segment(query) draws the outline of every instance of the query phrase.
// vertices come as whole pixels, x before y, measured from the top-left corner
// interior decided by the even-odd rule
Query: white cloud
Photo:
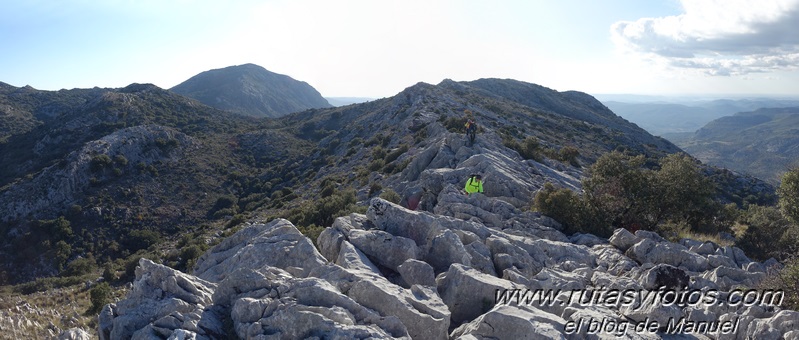
[[[681,0],[684,14],[658,18],[643,18],[634,22],[624,21],[613,24],[611,28],[612,37],[617,46],[658,64],[664,63],[671,68],[695,69],[709,75],[730,76],[786,70],[796,70],[799,66],[799,0]]]

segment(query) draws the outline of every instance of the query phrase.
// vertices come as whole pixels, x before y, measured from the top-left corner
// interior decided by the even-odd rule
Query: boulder
[[[302,234],[288,221],[284,219],[277,219],[265,224],[253,224],[241,230],[210,249],[198,259],[194,269],[194,274],[203,279],[213,282],[219,282],[232,271],[241,268],[247,268],[255,270],[269,266],[283,269],[299,277],[305,277],[314,268],[324,265],[327,261],[316,249],[312,242]]]
[[[609,243],[623,252],[627,251],[631,247],[640,240],[626,229],[622,228],[616,228],[609,239]]]
[[[364,336],[384,337],[393,336],[398,337],[407,336],[407,331],[398,319],[382,317],[370,309],[364,307],[342,293],[334,286],[325,280],[314,278],[294,278],[286,272],[276,268],[265,268],[260,270],[240,269],[233,272],[220,283],[213,297],[219,306],[229,309],[235,331],[240,338],[256,337],[260,335],[279,334],[283,337],[294,338],[298,337],[302,338],[315,334],[326,334],[330,336],[355,337]]]
[[[444,230],[437,221],[437,218],[427,212],[411,211],[400,206],[379,198],[375,198],[371,200],[366,216],[378,229],[395,236],[399,236],[411,239],[421,248],[423,254],[425,254],[429,248],[433,238],[440,234]]]
[[[688,287],[690,279],[689,275],[683,270],[667,264],[659,264],[642,272],[638,280],[640,282],[644,289],[653,290],[657,290],[662,287],[668,290],[682,290]]]
[[[724,266],[721,266],[709,271],[704,272],[701,277],[715,283],[721,290],[728,290],[738,285],[741,285],[749,287],[754,287],[762,281],[766,274],[762,272],[748,272],[744,270],[736,268]]]
[[[452,264],[448,271],[438,276],[436,280],[438,292],[451,313],[452,324],[458,325],[472,320],[490,310],[494,305],[498,291],[517,289],[523,289],[523,286],[492,276],[487,275],[476,270],[459,264]]]
[[[470,262],[472,267],[488,275],[496,276],[497,274],[494,266],[490,249],[484,244],[478,240],[476,240],[464,246],[470,257]]]
[[[682,316],[682,311],[677,305],[670,303],[664,303],[662,299],[658,298],[658,291],[654,290],[642,290],[640,295],[636,296],[633,303],[622,305],[619,310],[624,316],[636,322],[641,322],[645,321],[649,322],[654,321],[661,325],[667,325],[670,320],[679,320]]]
[[[366,255],[356,248],[350,243],[344,240],[341,244],[341,248],[336,264],[344,268],[367,275],[381,276],[380,270],[368,259]]]
[[[755,319],[750,322],[746,333],[748,337],[754,339],[754,338],[768,340],[789,339],[784,335],[793,330],[796,336],[795,330],[799,329],[799,311],[783,310],[768,319]]]
[[[409,259],[402,263],[397,269],[404,281],[410,285],[436,286],[434,270],[432,266],[425,262],[413,259]]]
[[[533,245],[542,250],[551,261],[553,261],[557,266],[567,270],[572,270],[581,267],[586,267],[591,268],[596,267],[595,258],[589,251],[588,247],[565,242],[554,241],[545,239],[541,239],[532,241]]]
[[[553,290],[557,289],[568,290],[580,290],[585,289],[587,284],[589,284],[592,272],[589,269],[587,272],[575,271],[566,271],[555,268],[545,268],[530,279],[530,284],[527,286],[531,289],[548,289]]]
[[[420,250],[413,240],[399,236],[395,236],[382,230],[351,230],[348,236],[351,243],[370,258],[374,262],[397,272],[397,267],[409,259],[420,259]]]
[[[739,247],[727,246],[725,247],[720,247],[716,249],[716,255],[720,255],[728,257],[736,263],[736,267],[741,268],[746,264],[752,262]]]
[[[689,250],[698,254],[703,255],[707,255],[714,254],[716,250],[719,247],[714,243],[709,241],[698,244],[695,244],[689,247]]]
[[[98,326],[101,339],[113,339],[137,337],[146,337],[148,335],[168,337],[178,330],[189,331],[205,337],[221,337],[224,333],[222,326],[222,316],[217,314],[214,310],[207,308],[213,304],[213,294],[216,284],[186,274],[142,258],[139,263],[132,289],[126,299],[120,301],[115,305],[106,306],[99,319],[100,323]]]
[[[503,305],[498,305],[486,313],[481,315],[471,322],[462,325],[452,332],[451,338],[467,339],[471,338],[476,339],[564,339],[563,333],[566,320],[556,315],[530,307]]]
[[[572,243],[578,245],[590,247],[597,246],[595,245],[609,244],[609,240],[590,234],[580,233],[576,233],[570,236],[568,240]]]
[[[432,239],[429,252],[425,259],[434,268],[435,272],[439,273],[447,270],[451,264],[462,264],[467,266],[471,266],[471,256],[462,243],[459,237],[452,230],[446,230]]]
[[[58,336],[57,340],[91,340],[92,338],[90,334],[84,330],[80,328],[71,328],[61,332]]]
[[[317,238],[317,244],[320,252],[328,261],[335,262],[338,258],[342,241],[346,241],[346,237],[340,230],[330,227],[332,228],[325,228]]]
[[[360,304],[377,312],[384,316],[396,316],[406,327],[411,338],[418,339],[446,339],[448,335],[448,330],[450,323],[450,312],[436,291],[429,287],[415,285],[409,290],[403,288],[393,284],[384,279],[377,279],[373,280],[363,280],[356,282],[348,292],[348,296]]]
[[[549,259],[544,258],[543,252],[531,245],[531,248],[540,251],[538,258],[534,258],[524,249],[502,238],[492,236],[488,238],[486,244],[491,251],[494,267],[497,272],[501,272],[509,268],[514,268],[519,271],[522,275],[528,278],[532,277],[545,267],[545,261]]]
[[[621,275],[628,272],[632,269],[638,267],[637,263],[621,253],[621,251],[615,247],[610,245],[596,245],[588,250],[592,254],[597,266],[595,267],[599,270],[602,270],[614,275]]]
[[[636,234],[642,234],[647,236],[627,250],[626,255],[642,264],[646,263],[659,264],[668,264],[677,267],[681,267],[694,272],[703,272],[709,268],[708,259],[695,253],[690,252],[681,245],[658,240],[659,236],[651,232],[643,233],[639,230]]]

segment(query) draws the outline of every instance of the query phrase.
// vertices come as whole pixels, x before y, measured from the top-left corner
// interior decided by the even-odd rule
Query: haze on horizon
[[[203,71],[248,63],[307,82],[326,97],[389,97],[418,82],[437,84],[444,79],[465,81],[483,78],[508,78],[539,84],[559,91],[574,90],[595,94],[682,95],[738,96],[743,95],[799,96],[799,35],[795,34],[799,17],[799,0],[701,0],[517,1],[488,2],[473,0],[422,1],[314,0],[223,1],[203,0],[133,1],[70,0],[64,1],[4,1],[0,6],[0,38],[4,43],[0,59],[0,82],[46,90],[98,87],[123,87],[132,83],[150,83],[168,89]]]

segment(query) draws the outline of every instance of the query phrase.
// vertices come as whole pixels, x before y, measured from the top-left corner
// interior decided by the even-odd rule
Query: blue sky
[[[457,0],[347,1],[325,0],[0,0],[0,81],[16,86],[28,85],[44,90],[97,87],[122,87],[132,83],[151,83],[168,89],[205,70],[250,63],[310,84],[324,96],[388,97],[420,81],[435,84],[446,78],[463,81],[489,77],[518,79],[562,91],[575,90],[595,94],[623,93],[627,94],[736,96],[745,94],[799,96],[799,0],[651,0],[558,0],[488,1]]]

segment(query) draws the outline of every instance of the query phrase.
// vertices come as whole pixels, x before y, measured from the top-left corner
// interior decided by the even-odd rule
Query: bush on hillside
[[[725,207],[713,200],[713,187],[689,156],[681,155],[671,155],[661,160],[659,169],[653,170],[645,168],[646,159],[642,156],[632,156],[613,151],[602,156],[587,170],[587,177],[582,181],[583,197],[567,189],[556,189],[551,185],[547,185],[534,197],[534,208],[566,225],[568,232],[588,232],[605,236],[615,228],[657,230],[665,225],[676,226],[688,226],[691,230],[712,233],[727,230],[732,221],[730,217],[722,218]]]
[[[748,227],[740,237],[736,245],[742,249],[750,257],[762,261],[770,257],[781,258],[785,258],[786,244],[780,245],[781,236],[787,231],[790,226],[789,220],[785,219],[777,208],[750,205],[742,216],[742,223]]]
[[[799,168],[793,168],[784,174],[782,178],[781,183],[778,189],[779,204],[780,210],[784,216],[795,224],[799,224]]]
[[[104,306],[110,302],[111,294],[111,288],[107,282],[103,282],[98,284],[90,290],[90,299],[92,304],[87,313],[91,314],[95,314],[100,312]]]
[[[570,234],[579,232],[584,233],[590,233],[604,237],[609,237],[612,231],[608,228],[595,228],[599,225],[594,224],[592,220],[592,215],[582,198],[571,190],[562,188],[557,188],[551,183],[546,183],[542,189],[538,191],[534,198],[533,205],[534,209],[545,215],[549,216],[560,222],[564,226],[564,231]]]
[[[399,194],[395,191],[390,188],[386,188],[384,189],[383,189],[379,196],[381,198],[393,203],[398,204],[401,200],[401,198]]]

